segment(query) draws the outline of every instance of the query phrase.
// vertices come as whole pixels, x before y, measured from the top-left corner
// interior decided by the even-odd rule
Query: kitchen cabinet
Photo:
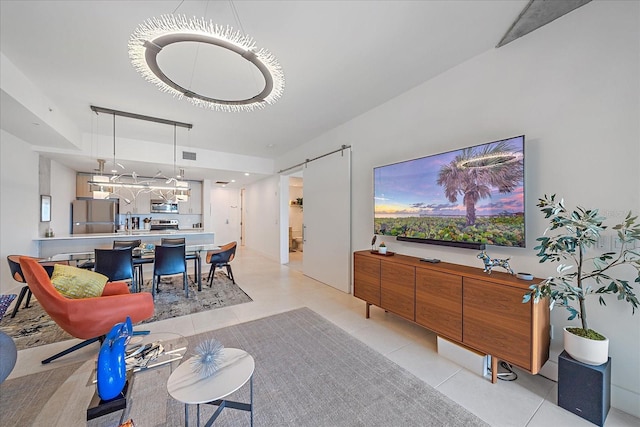
[[[76,198],[93,198],[93,194],[88,183],[91,179],[93,175],[76,174]]]
[[[370,306],[375,305],[431,330],[452,341],[492,357],[492,382],[497,382],[497,360],[503,360],[536,375],[548,358],[550,341],[549,329],[550,321],[548,301],[522,303],[523,295],[528,291],[532,281],[525,281],[503,272],[483,273],[484,269],[443,262],[432,264],[421,262],[419,258],[397,254],[385,257],[366,251],[354,252],[354,296],[366,301],[366,316],[369,317]],[[542,279],[533,278],[538,282]]]
[[[134,197],[133,193],[126,189],[121,188],[116,191],[119,198],[119,213],[123,215],[130,211],[132,215],[150,214],[150,203],[151,193],[144,191],[139,193]]]
[[[195,181],[189,181],[190,189],[190,195],[187,202],[178,202],[178,208],[179,214],[202,214],[202,183]]]

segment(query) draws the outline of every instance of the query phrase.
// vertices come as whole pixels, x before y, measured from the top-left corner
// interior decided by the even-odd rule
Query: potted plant
[[[386,254],[387,250],[386,244],[383,242],[381,242],[378,248],[378,252],[381,254]]]
[[[549,277],[538,284],[530,286],[530,291],[523,297],[524,304],[533,298],[535,304],[542,298],[549,297],[551,309],[555,305],[564,306],[570,313],[568,320],[579,319],[582,327],[564,327],[564,346],[567,353],[575,359],[591,365],[599,365],[608,361],[608,339],[588,327],[588,319],[585,299],[591,295],[599,295],[599,304],[606,306],[603,294],[618,294],[617,300],[629,302],[633,315],[638,307],[638,300],[628,280],[612,275],[620,272],[619,267],[624,265],[635,269],[637,274],[635,282],[640,283],[640,249],[634,248],[640,240],[640,225],[630,211],[622,223],[614,226],[619,247],[614,251],[588,257],[587,252],[588,248],[596,247],[603,231],[608,227],[603,224],[605,218],[598,215],[598,210],[587,210],[579,206],[572,212],[568,212],[564,205],[564,200],[556,201],[555,194],[549,197],[545,195],[537,204],[550,222],[544,236],[537,239],[540,244],[534,248],[538,251],[539,262],[559,262],[556,276]],[[547,236],[547,231],[562,230],[557,235]],[[577,303],[577,307],[573,307],[571,303]]]

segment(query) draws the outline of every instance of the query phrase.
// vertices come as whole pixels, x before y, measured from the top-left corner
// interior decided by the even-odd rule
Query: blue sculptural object
[[[103,400],[109,400],[118,396],[125,386],[126,378],[125,348],[129,341],[132,334],[132,325],[131,320],[128,316],[126,321],[115,325],[106,336],[99,353],[97,365],[97,389],[99,397]]]

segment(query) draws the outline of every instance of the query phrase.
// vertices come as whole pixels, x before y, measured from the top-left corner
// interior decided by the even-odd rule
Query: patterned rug
[[[182,286],[182,276],[175,276],[168,278],[163,278],[160,285],[160,292],[156,294],[154,316],[141,323],[146,323],[228,306],[251,302],[252,300],[240,287],[232,283],[223,271],[217,271],[211,289],[207,284],[205,275],[202,280],[202,292],[198,292],[194,276],[189,275],[189,297],[186,299]],[[18,350],[24,349],[66,340],[74,338],[57,326],[36,300],[32,298],[29,309],[20,308],[14,319],[8,314],[13,310],[12,306],[0,323],[0,330],[13,338]],[[151,292],[151,280],[145,280],[143,291]],[[21,305],[23,308],[24,300]]]

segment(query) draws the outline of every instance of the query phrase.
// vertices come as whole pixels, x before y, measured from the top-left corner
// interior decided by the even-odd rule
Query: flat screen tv
[[[374,168],[374,233],[385,236],[395,236],[399,240],[476,249],[484,249],[485,245],[525,247],[524,186],[524,135],[443,153]]]

